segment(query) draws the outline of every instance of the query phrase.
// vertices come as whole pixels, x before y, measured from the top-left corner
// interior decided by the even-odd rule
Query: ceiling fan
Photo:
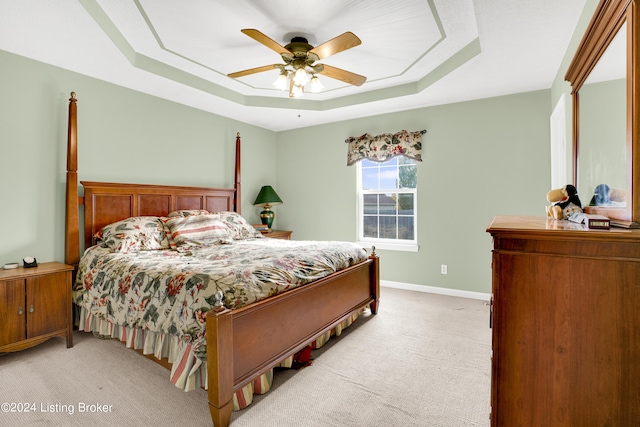
[[[366,77],[338,68],[315,62],[362,44],[360,40],[354,33],[347,32],[315,47],[309,44],[307,39],[303,37],[294,37],[288,45],[282,46],[256,29],[244,29],[240,31],[281,55],[284,64],[271,64],[228,74],[229,77],[235,78],[275,69],[280,69],[280,74],[274,84],[277,88],[286,90],[288,85],[290,97],[298,97],[303,95],[305,85],[309,81],[312,92],[318,92],[323,88],[316,74],[321,74],[359,87],[366,81]]]

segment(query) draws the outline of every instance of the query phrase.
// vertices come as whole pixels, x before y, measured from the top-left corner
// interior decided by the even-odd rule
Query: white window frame
[[[550,118],[550,132],[551,154],[551,188],[555,189],[563,187],[567,181],[568,177],[567,168],[566,129],[566,117],[565,94],[563,93],[555,107]]]
[[[418,208],[417,197],[418,195],[417,188],[388,189],[370,190],[363,190],[362,179],[362,162],[357,162],[357,207],[358,236],[357,243],[369,250],[373,245],[377,249],[416,252],[420,249],[417,242],[418,230]],[[413,194],[414,200],[414,240],[401,239],[377,238],[364,237],[364,194],[388,194],[390,193],[401,194]]]

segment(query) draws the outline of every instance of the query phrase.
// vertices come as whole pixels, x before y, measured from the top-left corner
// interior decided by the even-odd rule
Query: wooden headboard
[[[65,226],[66,233],[65,260],[67,264],[77,266],[80,258],[80,243],[79,206],[84,205],[84,248],[89,247],[96,232],[106,225],[132,216],[165,216],[174,210],[189,209],[204,209],[212,212],[223,211],[234,211],[240,213],[240,133],[236,137],[236,151],[234,188],[215,188],[159,185],[97,182],[80,181],[84,189],[84,197],[79,197],[77,169],[77,111],[75,94],[73,91],[69,100],[69,114],[67,160],[66,203]]]
[[[111,183],[81,181],[84,191],[84,219],[85,225],[84,236],[85,248],[93,245],[92,236],[103,227],[114,222],[134,216],[165,216],[172,211],[186,209],[203,209],[213,212],[234,210],[235,189],[219,189],[199,187],[187,187],[156,185],[146,185]]]

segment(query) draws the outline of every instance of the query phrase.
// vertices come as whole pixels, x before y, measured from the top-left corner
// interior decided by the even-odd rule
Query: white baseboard
[[[467,291],[455,289],[437,287],[422,285],[418,285],[391,281],[381,280],[379,285],[386,287],[422,292],[438,294],[458,297],[481,300],[488,301],[490,300],[490,294],[477,292]]]

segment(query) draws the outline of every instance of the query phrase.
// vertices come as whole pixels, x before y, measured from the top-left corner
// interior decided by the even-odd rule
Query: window
[[[391,249],[417,251],[416,209],[417,205],[417,168],[414,160],[402,156],[398,156],[384,162],[379,163],[364,159],[358,163],[359,215],[359,239],[361,243],[376,246],[383,249]]]

